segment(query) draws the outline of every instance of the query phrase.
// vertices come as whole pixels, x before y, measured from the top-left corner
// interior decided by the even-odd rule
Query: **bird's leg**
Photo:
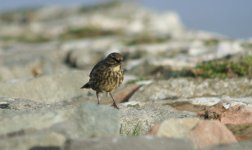
[[[97,102],[98,106],[100,103],[99,92],[96,92],[97,100],[98,100]]]
[[[120,109],[119,108],[116,103],[110,91],[109,94],[113,100],[113,104],[112,107],[113,105],[116,109]]]

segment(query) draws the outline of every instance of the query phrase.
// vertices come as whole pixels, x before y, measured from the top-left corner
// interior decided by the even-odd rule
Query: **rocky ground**
[[[183,26],[178,16],[174,12],[159,13],[134,5],[114,2],[97,6],[68,8],[54,7],[21,10],[0,13],[0,130],[0,149],[39,150],[44,149],[57,150],[61,149],[68,150],[86,149],[91,150],[103,149],[107,150],[126,149],[140,150],[153,149],[204,149],[209,150],[226,149],[243,150],[252,148],[252,41],[235,39],[200,31],[192,31]],[[119,105],[120,111],[111,107],[112,100],[104,94],[102,98],[102,105],[96,105],[96,97],[93,91],[79,89],[88,79],[88,75],[94,64],[109,53],[114,51],[121,52],[124,57],[125,79],[123,84],[113,93]]]

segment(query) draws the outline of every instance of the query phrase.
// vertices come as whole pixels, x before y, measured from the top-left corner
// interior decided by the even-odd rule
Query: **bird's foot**
[[[117,109],[119,109],[119,108],[116,103],[113,103],[112,106]]]

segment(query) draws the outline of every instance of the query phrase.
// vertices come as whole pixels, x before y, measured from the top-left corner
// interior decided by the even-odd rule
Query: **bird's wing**
[[[92,69],[89,75],[89,77],[91,77],[98,73],[100,69],[100,68],[104,68],[102,67],[103,65],[103,60],[102,60],[96,64]]]

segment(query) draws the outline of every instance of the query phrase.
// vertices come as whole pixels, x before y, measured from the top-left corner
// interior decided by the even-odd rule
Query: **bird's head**
[[[123,57],[120,53],[112,52],[114,53],[110,53],[106,58],[110,64],[119,64],[123,61]]]

